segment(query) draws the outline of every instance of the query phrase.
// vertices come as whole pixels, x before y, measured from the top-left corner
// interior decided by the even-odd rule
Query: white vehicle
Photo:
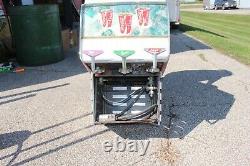
[[[204,10],[209,10],[214,9],[215,5],[214,7],[215,0],[203,0],[203,6]]]
[[[180,0],[167,0],[169,8],[169,14],[171,25],[173,25],[173,27],[178,26],[180,23]]]
[[[169,17],[168,6],[165,0],[139,0],[135,1],[129,0],[95,0],[86,0],[84,5],[82,5],[80,15],[80,51],[79,49],[80,58],[87,70],[91,73],[92,81],[91,98],[95,124],[104,123],[133,123],[137,122],[146,123],[155,123],[159,124],[161,120],[161,77],[165,70],[169,59],[170,51],[170,21]]]

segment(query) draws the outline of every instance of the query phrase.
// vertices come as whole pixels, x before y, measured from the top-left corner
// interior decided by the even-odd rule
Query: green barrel
[[[23,65],[30,66],[35,66],[44,65],[57,62],[64,59],[62,44],[61,31],[59,12],[57,5],[35,5],[33,6],[17,6],[9,8],[9,13],[11,21],[12,32],[13,36],[14,45],[16,49],[16,57],[18,62]]]

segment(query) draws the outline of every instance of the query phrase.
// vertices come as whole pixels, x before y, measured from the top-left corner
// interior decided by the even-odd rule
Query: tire
[[[179,29],[179,25],[174,23],[172,24],[171,25],[171,29],[175,30]]]

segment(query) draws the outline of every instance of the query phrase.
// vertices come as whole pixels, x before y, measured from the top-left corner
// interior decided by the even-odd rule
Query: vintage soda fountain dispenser
[[[153,123],[160,124],[161,120],[161,104],[162,96],[161,91],[162,85],[161,78],[166,68],[169,59],[170,51],[170,25],[169,20],[168,5],[165,0],[139,0],[135,1],[129,0],[86,0],[84,5],[82,5],[80,15],[80,41],[79,52],[80,58],[86,68],[90,71],[92,82],[91,96],[94,124],[117,123]]]

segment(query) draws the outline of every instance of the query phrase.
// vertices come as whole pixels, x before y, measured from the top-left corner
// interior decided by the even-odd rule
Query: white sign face
[[[135,52],[131,56],[127,57],[127,63],[138,63],[151,62],[153,61],[151,53],[157,54],[157,62],[168,62],[170,51],[170,27],[168,11],[168,7],[165,1],[163,2],[136,2],[110,3],[111,2],[103,3],[87,4],[83,5],[80,15],[81,16],[80,35],[80,56],[81,60],[85,63],[91,63],[91,58],[86,54],[86,50],[101,50],[103,53],[95,57],[95,63],[120,63],[123,59],[113,52],[119,50],[127,50]],[[152,49],[145,51],[146,48],[159,48],[157,49]]]
[[[163,37],[169,35],[169,18],[166,4],[137,3],[130,4],[114,4],[86,5],[85,6],[82,11],[84,25],[83,26],[83,37],[145,37]]]

